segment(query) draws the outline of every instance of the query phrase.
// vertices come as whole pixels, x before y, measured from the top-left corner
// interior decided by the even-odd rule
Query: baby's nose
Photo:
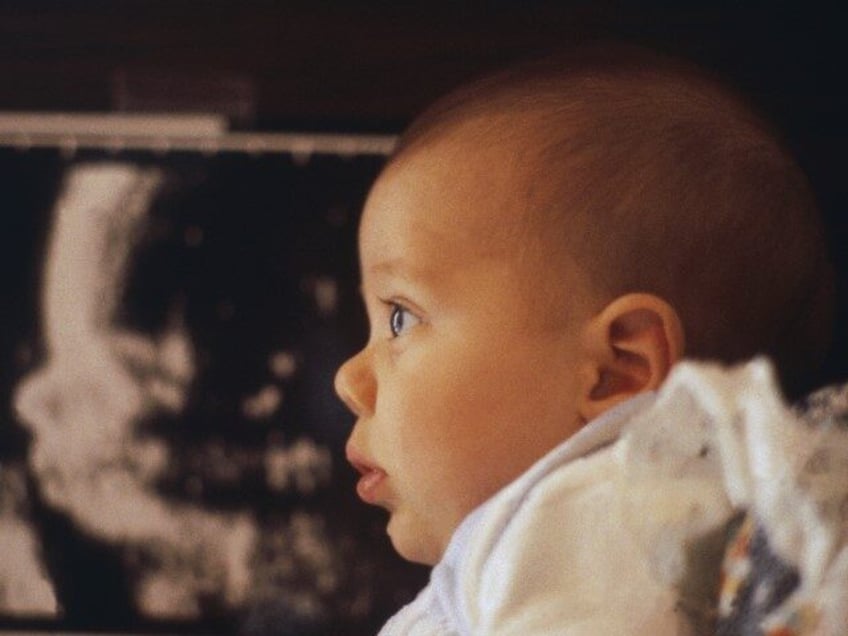
[[[376,382],[371,368],[368,351],[364,349],[345,362],[338,370],[335,376],[334,386],[337,394],[352,412],[359,417],[372,414],[376,397]]]

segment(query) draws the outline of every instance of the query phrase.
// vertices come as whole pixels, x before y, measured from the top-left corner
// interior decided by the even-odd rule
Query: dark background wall
[[[536,1],[520,2],[375,2],[246,0],[228,2],[204,0],[7,0],[0,4],[0,109],[108,109],[125,105],[119,93],[156,82],[173,87],[168,98],[158,95],[157,105],[180,107],[193,95],[200,107],[204,98],[239,93],[251,103],[241,112],[243,122],[255,125],[300,124],[365,128],[396,128],[435,96],[487,66],[553,49],[576,38],[623,36],[691,56],[729,74],[757,96],[761,96],[779,116],[798,117],[811,127],[845,105],[842,54],[845,50],[841,16],[819,3],[693,2]]]

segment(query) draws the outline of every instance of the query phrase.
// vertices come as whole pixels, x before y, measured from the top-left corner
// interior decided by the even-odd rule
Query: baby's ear
[[[583,335],[586,354],[578,407],[581,417],[586,421],[593,419],[617,404],[639,393],[657,389],[665,379],[673,366],[683,356],[684,336],[682,324],[676,311],[669,303],[652,294],[634,293],[618,297],[586,324]]]

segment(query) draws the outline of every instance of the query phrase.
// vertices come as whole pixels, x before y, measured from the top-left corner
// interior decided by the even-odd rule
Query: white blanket
[[[848,485],[848,432],[829,429],[827,435],[800,422],[783,403],[767,362],[757,361],[731,369],[706,364],[680,363],[657,395],[642,395],[612,410],[559,446],[463,521],[424,591],[385,625],[380,636],[469,635],[669,636],[712,633],[718,590],[718,572],[729,522],[738,510],[753,510],[774,534],[773,550],[802,573],[800,594],[816,616],[817,634],[836,634],[835,625],[848,625],[845,513],[836,506]],[[812,457],[826,448],[843,461],[843,474],[810,480],[805,476]]]

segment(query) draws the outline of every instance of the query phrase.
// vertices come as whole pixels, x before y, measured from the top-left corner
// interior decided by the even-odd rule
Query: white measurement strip
[[[252,154],[273,153],[286,153],[307,158],[314,153],[346,156],[365,155],[385,156],[391,153],[397,141],[396,135],[331,133],[299,133],[227,132],[225,118],[215,115],[160,115],[49,113],[0,113],[0,146],[22,149],[54,147],[71,153],[79,149],[101,149],[112,152],[139,150],[158,152],[184,151],[214,154],[221,152],[240,152]]]

